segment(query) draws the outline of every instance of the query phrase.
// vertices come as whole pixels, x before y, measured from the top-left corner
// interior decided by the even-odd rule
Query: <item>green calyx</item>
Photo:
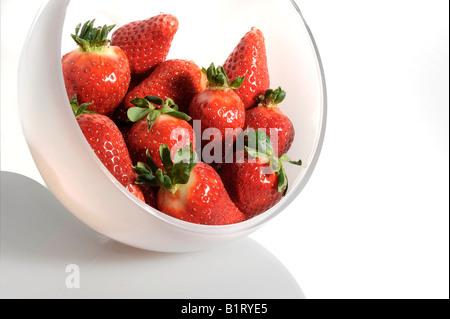
[[[137,175],[137,184],[144,184],[152,186],[158,186],[164,189],[175,193],[177,189],[177,185],[183,185],[188,183],[190,178],[190,174],[198,161],[196,152],[192,150],[192,145],[187,145],[176,152],[174,158],[172,159],[170,150],[167,144],[162,144],[159,149],[159,153],[164,169],[158,167],[150,156],[147,149],[146,157],[147,163],[140,162],[135,166],[133,167]]]
[[[72,109],[73,112],[76,118],[78,115],[85,114],[95,113],[97,112],[87,110],[87,108],[93,104],[93,102],[89,103],[85,103],[81,105],[79,105],[79,103],[77,100],[77,95],[75,94],[70,101],[70,102]]]
[[[250,156],[254,158],[261,159],[270,164],[274,172],[278,177],[278,191],[284,195],[286,194],[288,187],[288,180],[283,163],[287,162],[295,165],[302,166],[302,160],[294,161],[292,160],[285,154],[278,158],[275,153],[269,136],[263,131],[250,129],[245,132],[245,152]]]
[[[159,97],[150,95],[143,98],[137,98],[129,102],[136,106],[129,109],[128,108],[127,115],[130,121],[135,122],[147,117],[148,122],[149,126],[148,130],[150,130],[156,121],[158,117],[162,114],[166,114],[182,120],[189,121],[191,120],[191,117],[186,114],[182,112],[178,111],[178,107],[172,99],[168,98],[165,100]]]
[[[238,77],[231,82],[230,81],[226,73],[224,68],[221,66],[215,67],[213,62],[208,69],[202,68],[202,72],[207,76],[208,84],[210,88],[220,89],[224,90],[225,89],[231,89],[236,90],[240,88],[244,81],[246,77]]]
[[[109,26],[105,25],[102,27],[94,27],[94,23],[95,19],[92,20],[88,21],[81,27],[81,23],[76,26],[75,30],[75,34],[71,35],[74,40],[80,47],[83,51],[88,52],[97,51],[102,49],[109,44],[110,40],[107,39],[108,35],[115,26],[114,24]]]
[[[260,105],[266,106],[269,107],[275,107],[282,102],[283,102],[286,96],[286,92],[279,87],[278,88],[274,90],[272,89],[268,89],[265,93],[264,95],[259,96]]]

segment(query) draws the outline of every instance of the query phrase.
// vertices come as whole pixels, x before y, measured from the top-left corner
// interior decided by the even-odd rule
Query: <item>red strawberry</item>
[[[90,104],[83,104],[80,106],[75,95],[71,100],[71,105],[79,125],[86,139],[97,156],[112,175],[125,187],[137,197],[144,201],[144,196],[139,186],[135,184],[137,180],[125,142],[120,131],[112,120],[106,116],[86,111]]]
[[[148,165],[141,162],[135,168],[138,174],[138,183],[142,183],[161,187],[157,195],[157,206],[160,211],[171,216],[188,222],[209,225],[223,225],[237,223],[245,220],[244,216],[236,207],[230,199],[219,176],[212,167],[204,163],[196,161],[196,156],[189,146],[185,147],[177,152],[172,160],[169,147],[163,144],[160,149],[161,158],[163,162],[165,171],[157,167],[148,155]]]
[[[201,121],[202,137],[205,130],[214,128],[221,135],[219,140],[216,136],[211,136],[210,140],[203,140],[203,146],[208,145],[215,150],[215,146],[219,143],[223,153],[223,146],[226,150],[230,145],[225,145],[226,141],[231,145],[235,140],[236,136],[232,131],[244,128],[245,118],[245,109],[242,101],[235,91],[242,83],[245,79],[238,77],[231,84],[225,73],[224,69],[220,66],[216,69],[213,63],[208,69],[203,72],[207,74],[208,82],[208,88],[195,96],[192,101],[189,109],[189,113],[193,119]],[[213,154],[214,157],[218,154]]]
[[[81,24],[77,26],[75,32],[72,37],[79,46],[79,48],[70,52],[63,56],[62,62],[65,85],[69,99],[76,94],[80,103],[93,103],[88,109],[100,114],[110,115],[120,103],[126,94],[130,81],[130,68],[128,60],[124,52],[118,47],[112,46],[108,46],[107,36],[114,26],[105,26],[97,28],[93,28],[94,20],[85,23],[80,31]]]
[[[156,209],[157,207],[157,195],[159,188],[143,184],[140,184],[139,187],[141,188],[144,198],[145,203],[150,206]]]
[[[270,81],[267,64],[267,60],[265,44],[265,40],[262,32],[256,28],[252,28],[241,40],[238,45],[227,59],[223,66],[229,78],[244,77],[245,75],[245,80],[240,88],[236,91],[243,101],[246,109],[257,106],[257,98],[267,90],[270,86]]]
[[[255,108],[248,110],[246,114],[245,128],[251,128],[256,130],[261,129],[265,129],[272,141],[272,143],[276,143],[275,139],[278,141],[277,146],[277,153],[278,157],[288,152],[293,142],[295,135],[294,126],[290,120],[280,109],[278,105],[280,103],[285,99],[286,93],[280,87],[275,90],[267,90],[264,96],[260,96],[260,104]]]
[[[115,123],[121,132],[124,139],[126,142],[130,129],[131,131],[132,126],[128,123],[123,123],[119,121],[115,122]]]
[[[123,100],[122,102],[115,110],[111,116],[110,116],[119,127],[123,133],[122,127],[124,128],[128,127],[131,128],[132,123],[128,121],[127,114],[127,109],[125,109],[123,105]],[[130,83],[128,89],[127,94],[129,93],[135,88],[144,80],[139,77],[131,76]]]
[[[137,106],[129,109],[128,113],[131,121],[136,122],[128,133],[127,143],[133,163],[145,162],[147,149],[151,157],[158,167],[163,167],[160,157],[159,150],[161,145],[165,144],[169,146],[174,155],[178,149],[188,145],[194,145],[195,141],[194,131],[189,123],[190,117],[183,113],[178,111],[176,106],[172,100],[168,98],[164,102],[161,98],[154,96],[148,96],[145,98],[137,98],[131,102]],[[159,110],[155,105],[160,106]]]
[[[250,131],[249,138],[253,134],[252,140],[254,144],[258,145],[257,150],[246,147],[245,151],[238,151],[235,155],[235,163],[225,163],[222,169],[222,179],[229,196],[241,212],[249,219],[266,211],[279,202],[286,193],[288,184],[287,177],[282,162],[286,161],[297,165],[301,165],[301,161],[293,162],[285,154],[280,158],[274,156],[269,137],[265,133],[256,131]]]
[[[128,190],[138,198],[144,202],[151,206],[147,201],[147,196],[143,191],[141,185],[138,185],[134,182],[127,185],[124,185]]]
[[[118,120],[124,121],[128,120],[126,113],[129,108],[134,107],[130,102],[136,98],[151,95],[157,96],[163,99],[170,98],[174,100],[182,112],[187,113],[191,101],[196,94],[202,91],[206,88],[206,77],[194,62],[185,60],[169,60],[160,64],[152,73],[152,74],[127,94],[122,104],[118,109],[116,116]]]
[[[152,70],[162,62],[166,60],[174,36],[178,29],[178,22],[177,18],[169,14],[163,14],[144,20],[131,22],[119,28],[113,33],[111,43],[122,48],[125,52],[130,62],[131,72],[134,74],[144,74],[148,75]]]

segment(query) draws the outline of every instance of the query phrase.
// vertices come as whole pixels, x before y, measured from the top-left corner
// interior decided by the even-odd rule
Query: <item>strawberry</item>
[[[222,179],[229,196],[241,212],[249,219],[266,211],[278,203],[287,192],[288,182],[285,170],[282,163],[287,162],[297,165],[301,165],[301,161],[294,162],[290,160],[288,156],[284,155],[279,158],[275,155],[270,139],[264,132],[251,130],[247,132],[248,136],[247,145],[256,145],[256,148],[245,147],[245,151],[239,151],[235,153],[235,161],[232,163],[225,163],[222,169]]]
[[[245,77],[245,80],[242,85],[237,91],[237,93],[243,101],[246,109],[248,109],[256,106],[258,97],[266,91],[270,86],[270,81],[267,64],[267,60],[264,35],[259,29],[252,28],[241,40],[237,46],[227,59],[223,66],[227,74],[230,78]]]
[[[129,60],[132,74],[144,74],[149,75],[153,69],[166,59],[173,39],[178,29],[179,24],[177,18],[169,14],[161,14],[145,20],[131,22],[119,28],[113,33],[111,41],[112,45],[119,46],[126,54]]]
[[[130,68],[128,60],[124,52],[118,47],[112,46],[108,46],[109,40],[106,39],[109,33],[115,25],[93,28],[94,20],[85,23],[80,31],[81,23],[76,27],[75,32],[72,37],[80,47],[64,55],[62,59],[63,75],[68,98],[71,99],[76,93],[79,103],[93,103],[88,109],[104,115],[110,115],[120,103],[126,94],[130,81]]]
[[[246,114],[245,128],[251,128],[256,130],[264,128],[274,144],[278,140],[277,145],[273,145],[277,148],[277,155],[280,157],[288,152],[293,142],[295,135],[294,126],[290,120],[280,109],[278,105],[285,99],[286,93],[280,87],[275,90],[268,89],[264,95],[260,96],[260,102],[258,107],[248,110]]]
[[[150,206],[156,209],[157,207],[157,195],[159,188],[143,184],[140,184],[139,186],[142,191],[144,198],[145,203]]]
[[[138,97],[150,95],[158,96],[163,99],[172,98],[179,107],[180,111],[187,113],[191,101],[196,94],[202,91],[206,88],[206,77],[198,66],[193,61],[181,60],[169,60],[162,63],[156,68],[150,76],[143,81],[127,94],[122,104],[118,109],[116,118],[121,121],[128,121],[126,111],[133,106],[131,101]]]
[[[127,114],[127,110],[123,106],[123,100],[122,103],[118,106],[110,117],[111,117],[121,130],[123,134],[125,131],[124,138],[126,134],[127,134],[133,123],[128,120]],[[139,77],[131,76],[130,82],[127,93],[128,94],[142,82],[142,79]]]
[[[137,197],[144,201],[144,196],[139,186],[134,183],[137,181],[136,175],[133,169],[132,164],[127,147],[120,131],[112,120],[105,115],[97,114],[87,110],[91,104],[83,104],[80,106],[75,95],[70,102],[80,128],[89,144],[103,164],[114,177],[126,188]]]
[[[136,122],[128,133],[127,143],[133,163],[137,163],[146,160],[146,154],[147,150],[158,167],[163,167],[159,154],[160,145],[165,144],[169,146],[174,155],[178,149],[195,143],[194,131],[188,122],[191,118],[184,113],[180,112],[172,99],[168,98],[165,101],[161,98],[154,96],[148,96],[144,98],[137,98],[131,102],[137,107],[129,108],[128,113],[129,117],[132,122]]]
[[[202,162],[197,162],[196,155],[189,146],[179,149],[175,155],[171,157],[171,152],[168,146],[163,144],[160,148],[160,156],[164,166],[164,170],[157,166],[148,154],[147,159],[147,164],[140,162],[135,168],[138,175],[138,183],[161,187],[157,195],[157,208],[162,212],[176,218],[193,223],[209,225],[223,225],[237,223],[242,221],[246,218],[237,208],[230,199],[219,176],[212,167]]]
[[[234,130],[240,130],[244,127],[245,119],[245,108],[242,101],[235,91],[238,89],[244,80],[244,78],[238,77],[231,84],[222,66],[216,68],[213,63],[207,70],[203,69],[203,72],[207,74],[208,84],[207,89],[197,94],[193,99],[190,105],[189,112],[190,116],[195,120],[201,120],[202,137],[207,129],[215,129],[216,133],[220,133],[220,139],[215,135],[203,140],[203,146],[208,145],[213,148],[215,154],[212,156],[217,157],[216,146],[220,146],[222,152],[224,146],[226,150],[235,140],[236,135]],[[221,161],[221,159],[215,158],[215,162]]]

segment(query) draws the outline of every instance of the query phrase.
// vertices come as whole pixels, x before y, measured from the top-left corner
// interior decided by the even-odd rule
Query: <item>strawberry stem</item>
[[[71,34],[71,36],[74,40],[80,47],[83,51],[88,52],[97,51],[102,49],[109,44],[110,40],[107,39],[108,35],[115,26],[114,24],[109,26],[105,25],[102,27],[94,27],[95,19],[87,21],[81,28],[81,23],[76,26],[75,30],[75,34]]]
[[[222,66],[215,67],[214,63],[212,63],[208,69],[203,68],[202,71],[207,77],[209,87],[212,88],[221,90],[230,89],[236,90],[240,88],[244,81],[246,77],[238,77],[231,82],[231,84],[225,70]]]
[[[168,98],[165,100],[159,97],[150,95],[143,98],[136,98],[129,102],[136,106],[128,109],[127,114],[130,121],[136,122],[142,119],[146,116],[149,124],[148,130],[150,130],[160,115],[163,114],[169,115],[182,120],[189,121],[191,120],[191,117],[186,114],[182,112],[178,111],[178,107],[172,99]]]
[[[272,89],[268,89],[265,93],[264,95],[259,95],[260,106],[272,107],[276,107],[282,102],[283,102],[286,96],[286,92],[279,87],[278,88],[274,90]]]
[[[97,112],[87,110],[87,108],[93,104],[93,102],[89,103],[84,103],[81,105],[79,105],[79,103],[77,99],[77,95],[75,94],[70,101],[70,102],[72,109],[73,112],[76,118],[79,115],[84,114],[95,113]]]
[[[144,184],[152,186],[158,186],[164,189],[175,193],[178,185],[183,185],[188,183],[190,178],[190,174],[198,161],[196,152],[192,150],[192,145],[186,145],[185,147],[178,149],[173,160],[168,145],[163,144],[160,146],[159,153],[160,157],[163,164],[164,170],[156,165],[147,149],[146,156],[147,163],[140,162],[135,166],[133,167],[137,175],[137,184]]]

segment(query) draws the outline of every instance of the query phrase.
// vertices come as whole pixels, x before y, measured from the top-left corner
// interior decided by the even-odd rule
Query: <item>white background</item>
[[[287,267],[308,298],[449,298],[449,292],[449,97],[449,64],[449,2],[445,0],[382,0],[374,1],[340,0],[298,0],[298,4],[315,37],[323,62],[328,90],[328,121],[325,142],[320,160],[310,181],[302,193],[286,211],[251,237],[268,249]],[[41,1],[1,0],[1,170],[21,173],[41,181],[22,136],[17,112],[16,91],[16,74],[21,49],[32,20]],[[36,98],[36,107],[45,102]]]

